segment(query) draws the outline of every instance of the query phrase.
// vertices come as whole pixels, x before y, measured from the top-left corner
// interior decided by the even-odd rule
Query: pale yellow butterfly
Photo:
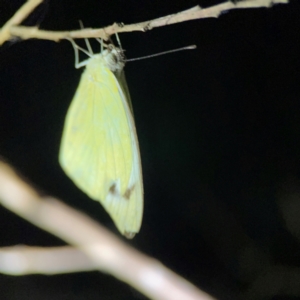
[[[134,121],[130,97],[123,70],[125,63],[125,58],[122,49],[110,45],[99,53],[94,55],[88,41],[87,44],[88,52],[76,45],[74,41],[70,40],[74,48],[75,54],[75,68],[86,67],[67,113],[60,147],[59,160],[61,167],[77,186],[91,198],[100,202],[111,217],[119,231],[128,238],[133,238],[135,234],[139,232],[141,226],[143,211],[143,187],[140,154],[137,136]],[[78,49],[84,52],[90,57],[86,61],[79,62]]]

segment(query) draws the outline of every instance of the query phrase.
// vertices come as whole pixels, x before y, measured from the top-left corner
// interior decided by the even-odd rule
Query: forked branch
[[[91,262],[97,270],[106,272],[127,283],[145,295],[152,299],[159,299],[212,300],[213,298],[200,290],[190,283],[164,266],[158,261],[143,254],[132,248],[124,243],[99,224],[94,221],[84,214],[69,207],[57,199],[52,198],[40,197],[34,189],[22,180],[8,164],[0,161],[0,204],[36,226],[60,238],[69,244],[80,250],[86,257],[80,256],[85,262],[87,268],[91,268]],[[6,259],[13,256],[14,252],[8,253],[6,250]],[[26,256],[23,256],[22,265],[26,267]],[[11,262],[16,263],[16,260],[10,260]]]

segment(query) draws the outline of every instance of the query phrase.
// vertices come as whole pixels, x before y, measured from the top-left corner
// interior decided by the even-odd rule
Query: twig
[[[160,262],[141,253],[122,242],[107,230],[103,227],[82,213],[71,208],[54,198],[41,198],[33,188],[23,181],[17,175],[8,164],[0,162],[0,203],[8,209],[35,225],[58,237],[81,250],[95,265],[97,269],[108,273],[129,284],[151,299],[157,299],[172,300],[177,299],[194,300],[198,299],[204,300],[213,299],[212,297],[201,291],[193,285],[161,264]]]
[[[77,249],[69,246],[55,247],[36,247],[22,246],[18,245],[18,246],[0,248],[0,273],[11,275],[15,275],[44,274],[49,275],[76,272],[81,272],[98,270],[94,263],[84,253]]]
[[[223,12],[235,9],[243,9],[265,7],[269,7],[275,4],[283,3],[284,4],[288,3],[288,0],[245,0],[235,4],[230,1],[207,8],[203,9],[198,6],[192,8],[181,12],[152,20],[129,25],[119,24],[115,23],[104,28],[98,29],[93,29],[89,28],[81,30],[71,31],[63,31],[59,32],[51,31],[39,30],[38,27],[12,26],[20,24],[20,22],[13,22],[12,24],[9,20],[0,32],[0,45],[7,40],[14,36],[20,37],[24,39],[35,38],[57,41],[68,38],[90,38],[97,37],[107,40],[112,34],[124,32],[141,31],[145,32],[154,28],[197,19],[210,18],[216,18]],[[38,0],[31,0],[28,2],[33,2]],[[15,14],[21,14],[20,11]]]

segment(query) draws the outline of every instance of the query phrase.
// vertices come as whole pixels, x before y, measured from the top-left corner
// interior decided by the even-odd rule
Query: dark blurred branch
[[[288,266],[280,265],[274,265],[267,269],[258,276],[251,284],[247,291],[241,295],[241,299],[248,300],[259,300],[274,299],[279,296],[288,297],[283,299],[299,299],[300,291],[300,268]]]
[[[82,30],[70,31],[63,31],[59,32],[40,30],[36,27],[32,27],[18,26],[21,22],[28,14],[28,7],[34,9],[42,0],[29,0],[26,5],[26,9],[24,9],[25,5],[4,25],[0,32],[0,45],[11,38],[17,36],[23,39],[36,38],[57,41],[68,38],[100,38],[107,40],[112,35],[116,33],[138,31],[142,31],[144,32],[159,27],[197,19],[210,18],[217,18],[222,13],[235,9],[244,9],[266,7],[270,7],[275,4],[281,3],[284,4],[288,3],[288,0],[247,0],[234,3],[230,1],[207,8],[203,9],[199,6],[174,14],[152,20],[129,25],[119,24],[113,23],[115,24],[99,29],[95,29],[87,28]]]

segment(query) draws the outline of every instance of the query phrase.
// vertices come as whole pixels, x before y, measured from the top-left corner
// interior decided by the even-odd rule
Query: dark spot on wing
[[[135,185],[131,186],[133,187],[128,188],[125,192],[123,196],[125,199],[129,200],[132,193],[135,187]]]
[[[116,183],[114,183],[110,186],[109,190],[109,194],[110,193],[114,195],[115,195],[117,191],[116,190]]]

